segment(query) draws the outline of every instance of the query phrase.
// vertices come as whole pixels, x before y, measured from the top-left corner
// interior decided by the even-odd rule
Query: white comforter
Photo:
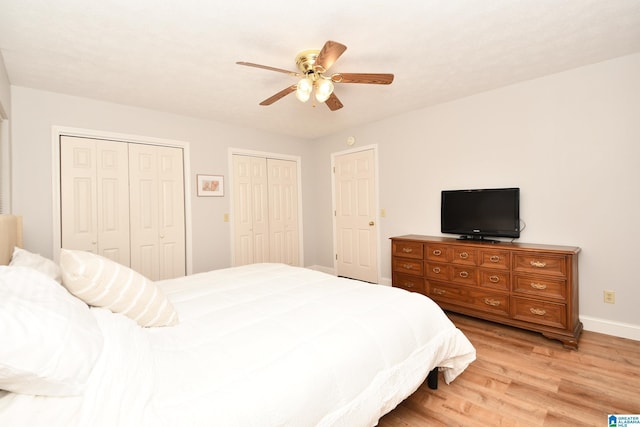
[[[92,309],[105,337],[104,349],[91,375],[86,393],[80,397],[38,397],[0,392],[0,425],[157,426],[371,426],[419,387],[433,367],[441,367],[448,384],[476,358],[473,346],[432,301],[424,296],[393,288],[338,278],[311,270],[276,264],[256,264],[248,266],[214,271],[157,283],[173,303],[180,316],[180,324],[176,327],[143,329],[127,318],[102,309]]]

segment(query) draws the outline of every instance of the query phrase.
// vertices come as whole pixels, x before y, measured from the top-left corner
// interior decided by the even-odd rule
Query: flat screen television
[[[449,190],[443,190],[441,194],[441,232],[447,234],[459,234],[461,239],[490,240],[486,237],[497,237],[520,238],[520,221],[519,210],[520,188],[499,188],[497,189]]]

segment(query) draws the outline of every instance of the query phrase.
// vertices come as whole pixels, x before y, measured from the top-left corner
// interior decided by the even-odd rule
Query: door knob
[[[375,225],[374,221],[370,221],[369,224],[369,226],[374,226]]]

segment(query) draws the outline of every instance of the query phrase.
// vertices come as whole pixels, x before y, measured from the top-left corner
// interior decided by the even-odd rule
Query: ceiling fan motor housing
[[[319,50],[306,50],[299,53],[296,57],[296,64],[298,68],[302,73],[306,75],[324,72],[326,70],[316,70],[314,66],[316,62],[318,56],[320,52]]]

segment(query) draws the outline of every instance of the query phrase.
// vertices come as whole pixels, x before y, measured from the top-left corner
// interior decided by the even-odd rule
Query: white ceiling
[[[315,138],[358,125],[487,90],[640,51],[640,0],[318,0],[235,0],[0,0],[0,48],[11,84],[132,105],[262,129],[305,138]],[[336,93],[345,107],[333,113],[324,105],[301,104],[292,94],[265,108],[259,102],[296,82],[295,78],[281,73],[236,65],[235,61],[247,61],[295,71],[294,56],[303,49],[320,49],[329,38],[349,47],[332,68],[330,72],[379,72],[396,74],[392,85],[336,84]]]

